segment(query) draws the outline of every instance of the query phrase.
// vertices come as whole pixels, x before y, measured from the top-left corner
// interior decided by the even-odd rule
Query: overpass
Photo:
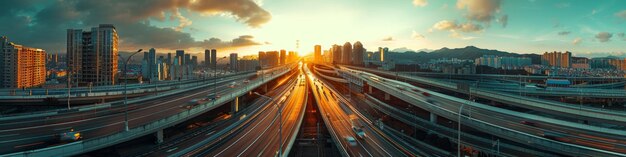
[[[45,137],[64,131],[55,129],[60,127],[63,128],[69,126],[84,134],[84,139],[79,141],[45,148],[12,153],[5,156],[69,156],[84,153],[126,141],[146,135],[154,133],[158,140],[162,139],[162,130],[220,106],[228,102],[232,102],[232,107],[234,111],[238,111],[238,98],[242,95],[253,89],[261,87],[268,82],[292,70],[293,66],[277,68],[274,72],[262,75],[260,80],[259,78],[252,80],[248,83],[242,83],[241,87],[235,88],[230,88],[225,85],[220,87],[216,92],[220,97],[214,100],[195,105],[189,108],[180,106],[180,104],[186,104],[190,99],[206,98],[205,94],[209,91],[213,84],[200,85],[192,88],[197,89],[186,93],[182,97],[180,94],[172,95],[174,98],[155,97],[138,102],[134,105],[136,108],[129,112],[129,117],[134,117],[128,122],[129,129],[124,131],[124,116],[123,112],[114,113],[107,116],[97,116],[97,118],[82,119],[77,121],[50,124],[33,128],[29,127],[25,128],[12,128],[0,130],[4,134],[22,136],[22,133],[31,134],[25,136],[32,137],[40,137],[32,134],[39,134]],[[2,140],[4,145],[15,141]],[[14,137],[8,136],[1,138],[14,139]],[[233,80],[223,80],[219,82],[229,82]],[[237,80],[242,80],[246,77],[241,77]],[[10,146],[2,148],[14,148]],[[34,131],[23,131],[33,129]]]
[[[624,139],[625,132],[621,130],[602,128],[575,123],[534,115],[527,114],[498,108],[453,97],[437,93],[408,84],[387,79],[363,72],[347,69],[343,69],[339,72],[351,77],[347,79],[359,79],[369,86],[380,90],[386,93],[384,98],[388,99],[392,95],[404,101],[428,111],[432,114],[436,114],[430,118],[440,116],[455,121],[458,117],[463,124],[482,131],[504,138],[514,141],[526,141],[536,148],[557,153],[570,155],[617,156],[624,152],[624,143],[608,140],[609,141],[597,140],[602,138],[613,139]],[[571,141],[552,140],[541,136],[552,132],[553,129],[563,131],[565,135],[561,137]],[[534,121],[546,129],[520,124],[520,122],[526,120]],[[611,148],[600,147],[597,145],[590,145],[584,142],[600,142],[611,146]],[[467,104],[468,108],[465,114],[459,115],[458,109]],[[420,93],[427,92],[433,95],[426,97]],[[580,136],[585,134],[585,138]]]

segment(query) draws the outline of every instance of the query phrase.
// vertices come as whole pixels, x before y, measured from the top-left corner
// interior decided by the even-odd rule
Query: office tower
[[[388,51],[388,49],[386,46],[385,48],[379,47],[379,53],[377,57],[378,61],[383,62],[385,61],[385,56]]]
[[[366,52],[366,51],[363,46],[361,42],[359,41],[358,41],[353,45],[354,49],[353,47],[352,61],[352,65],[361,66],[363,65],[364,55]]]
[[[266,58],[266,53],[263,51],[259,51],[258,54],[259,65],[261,68],[266,65],[267,65]]]
[[[42,49],[27,47],[9,42],[7,37],[3,36],[1,39],[0,60],[0,88],[27,88],[42,85],[45,83],[46,77],[46,68],[45,64],[46,58],[46,52]]]
[[[72,76],[73,80],[79,84],[106,85],[115,85],[118,74],[118,35],[114,26],[109,24],[102,24],[97,27],[91,28],[91,31],[84,31],[80,29],[67,29],[67,60],[69,73],[67,74]]]
[[[197,67],[198,63],[197,59],[198,61],[197,57],[198,58],[197,56],[192,56],[191,60],[191,64],[192,68],[193,68]]]
[[[265,62],[267,62],[267,64],[266,65],[270,67],[278,66],[279,58],[279,52],[277,51],[270,51],[266,52],[266,58]]]
[[[321,45],[315,45],[314,48],[314,61],[318,63],[322,63]]]
[[[237,72],[238,70],[238,54],[236,53],[231,53],[230,56],[230,70],[234,72]]]
[[[298,58],[297,53],[294,51],[289,51],[287,64],[288,63],[296,62]]]
[[[183,65],[187,66],[185,65],[191,65],[191,55],[189,54],[185,54],[184,57]]]
[[[211,57],[210,52],[212,52],[208,49],[205,49],[205,54],[204,52],[205,57],[204,55],[205,65],[203,66],[209,67],[211,64],[210,65],[211,61]]]
[[[333,59],[332,63],[337,64],[341,64],[342,60],[342,47],[338,45],[333,45],[331,50],[332,56],[333,54]]]
[[[279,65],[281,65],[285,64],[286,60],[286,50],[282,49],[284,50],[280,50]]]
[[[545,52],[542,56],[541,60],[543,65],[556,67],[567,68],[571,67],[571,52],[566,51],[565,53],[559,52],[553,51],[555,52]]]
[[[158,78],[158,70],[156,58],[156,50],[153,48],[151,48],[148,53],[149,56],[147,61],[148,61],[149,74],[151,75],[147,76],[145,76],[143,77],[148,77],[150,79],[154,78]]]
[[[216,68],[217,66],[217,53],[216,49],[211,49],[211,63],[213,68]]]
[[[167,60],[164,62],[167,64],[172,64],[172,54],[171,53],[167,53]]]
[[[176,58],[181,57],[179,58],[184,58],[185,54],[184,50],[176,50],[176,54],[175,56]],[[178,64],[182,65],[186,65],[185,64],[184,60],[179,59],[178,62],[179,60]]]
[[[342,59],[341,63],[344,64],[351,64],[352,60],[352,57],[351,53],[353,53],[352,50],[352,46],[350,42],[346,42],[342,48],[343,48],[342,53]]]

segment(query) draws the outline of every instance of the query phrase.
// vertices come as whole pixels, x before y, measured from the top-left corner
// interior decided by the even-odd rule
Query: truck
[[[353,132],[354,131],[358,138],[363,139],[367,136],[366,135],[362,128],[363,127],[357,118],[353,115],[350,116],[352,128]]]

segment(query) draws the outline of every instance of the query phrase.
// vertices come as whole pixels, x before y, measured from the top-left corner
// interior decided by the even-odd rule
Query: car
[[[525,125],[534,126],[536,125],[536,123],[529,121],[521,121],[520,123]]]
[[[366,135],[362,128],[361,128],[357,126],[352,126],[352,129],[355,133],[360,139],[364,139],[366,136]]]
[[[238,84],[236,82],[232,82],[229,86],[231,88],[236,88],[234,87]]]
[[[351,136],[346,136],[345,139],[348,143],[350,146],[357,146],[357,143],[355,138]]]
[[[432,96],[431,95],[430,93],[426,92],[422,92],[422,95],[428,97]]]
[[[250,82],[249,80],[244,80],[243,83],[247,83],[246,84]]]

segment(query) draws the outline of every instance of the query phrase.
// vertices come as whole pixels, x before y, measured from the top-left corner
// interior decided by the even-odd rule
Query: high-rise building
[[[554,51],[556,52],[546,52],[543,54],[541,59],[542,65],[551,66],[556,67],[567,68],[571,67],[571,52],[566,51],[565,53]]]
[[[322,59],[321,49],[321,45],[315,45],[314,48],[314,61],[318,63],[322,63],[323,62]]]
[[[173,64],[172,61],[172,54],[171,53],[167,53],[167,60],[164,62],[169,65]]]
[[[341,64],[342,62],[342,47],[338,45],[333,45],[331,49],[331,54],[332,52],[333,58],[332,63],[337,64]]]
[[[385,61],[385,55],[387,54],[388,50],[388,49],[386,46],[385,48],[379,47],[379,52],[377,53],[379,53],[377,57],[378,57],[378,61],[383,62]]]
[[[238,54],[236,53],[231,53],[230,56],[230,70],[234,72],[237,72],[238,70]]]
[[[114,26],[109,24],[102,24],[97,27],[93,27],[90,31],[84,31],[80,29],[67,29],[67,59],[69,74],[67,74],[72,76],[73,80],[79,84],[106,85],[115,85],[118,74],[118,35]]]
[[[286,50],[282,49],[281,51],[280,49],[280,61],[279,65],[284,65],[286,62],[286,56],[287,58],[286,54]]]
[[[289,51],[287,59],[287,63],[289,63],[296,62],[298,58],[297,53],[294,51]]]
[[[267,65],[266,58],[266,53],[263,51],[259,51],[258,54],[259,65],[261,68]]]
[[[265,54],[266,56],[266,60],[264,61],[268,63],[267,64],[263,63],[263,64],[268,66],[271,67],[278,66],[279,64],[279,52],[277,51],[269,51]]]
[[[361,42],[359,41],[358,41],[353,45],[354,47],[352,50],[352,65],[361,66],[363,65],[363,61],[364,57],[363,57],[366,51],[363,46]]]
[[[3,36],[1,39],[0,52],[0,88],[25,88],[42,85],[45,83],[46,77],[46,52],[42,49],[27,47],[9,42],[7,37]]]
[[[179,57],[184,59],[185,54],[184,50],[176,50],[176,55],[174,56],[178,58]],[[185,65],[185,64],[184,60],[179,59],[178,62],[179,60],[179,64],[184,65]]]
[[[343,46],[342,55],[342,64],[351,64],[352,60],[352,56],[351,53],[353,53],[352,50],[352,46],[350,42],[346,42]]]
[[[211,65],[211,58],[210,51],[209,49],[205,49],[204,58],[205,62],[205,66],[208,67]]]
[[[192,64],[191,61],[191,55],[190,54],[186,54],[185,53],[184,58],[183,64],[184,63],[183,65],[188,66],[186,65],[191,65]]]
[[[144,75],[143,77],[146,79],[158,78],[158,70],[156,58],[156,50],[153,48],[151,48],[148,52],[147,62],[148,74],[150,75]]]
[[[189,64],[193,67],[191,68],[196,68],[198,64],[198,57],[194,55],[194,56],[191,57],[191,64]]]
[[[492,55],[482,55],[484,56],[478,58],[474,60],[475,65],[482,65],[491,67],[495,68],[508,69],[522,69],[526,66],[528,66],[532,64],[532,62],[531,58],[523,57],[499,57]]]
[[[211,57],[212,55],[211,60],[211,62],[212,66],[210,67],[215,68],[217,67],[217,56],[216,52],[217,53],[216,49],[211,49]]]

